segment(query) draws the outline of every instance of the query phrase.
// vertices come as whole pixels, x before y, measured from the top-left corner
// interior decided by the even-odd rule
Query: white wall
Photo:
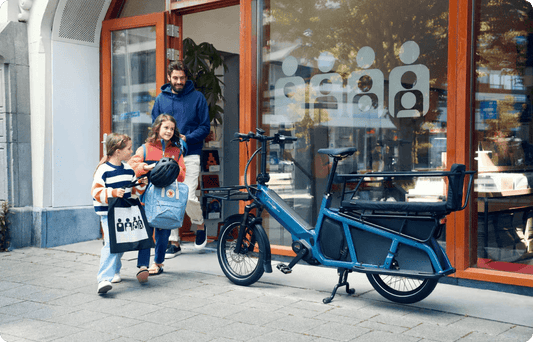
[[[183,38],[191,37],[197,44],[204,42],[212,43],[216,49],[221,51],[239,54],[240,7],[238,5],[227,7],[221,9],[211,10],[183,16]]]
[[[52,207],[92,205],[90,190],[94,171],[99,159],[100,142],[99,135],[100,116],[99,93],[100,86],[99,81],[99,48],[90,46],[57,41],[52,41],[52,111],[53,115],[52,168]]]

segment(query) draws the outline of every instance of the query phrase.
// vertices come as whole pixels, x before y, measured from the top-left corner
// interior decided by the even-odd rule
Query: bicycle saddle
[[[323,149],[319,149],[317,152],[321,154],[326,154],[330,156],[330,157],[345,158],[353,154],[358,150],[354,147],[344,147],[346,148],[341,148]]]

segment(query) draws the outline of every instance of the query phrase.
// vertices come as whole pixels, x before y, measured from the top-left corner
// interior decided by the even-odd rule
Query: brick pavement
[[[0,254],[0,342],[45,341],[118,341],[173,341],[253,342],[270,341],[311,341],[315,342],[338,341],[516,341],[527,342],[533,337],[533,297],[442,284],[425,300],[414,305],[399,305],[381,298],[371,287],[364,275],[351,274],[349,280],[357,294],[348,297],[341,289],[331,304],[323,304],[322,299],[328,296],[336,281],[335,270],[298,264],[291,275],[284,275],[275,270],[250,287],[241,287],[231,284],[220,270],[214,252],[198,254],[186,246],[182,255],[165,261],[165,272],[159,276],[151,277],[148,284],[142,285],[135,280],[136,262],[134,253],[128,253],[123,257],[122,281],[103,297],[96,294],[96,273],[98,269],[101,240],[48,249],[26,248]]]

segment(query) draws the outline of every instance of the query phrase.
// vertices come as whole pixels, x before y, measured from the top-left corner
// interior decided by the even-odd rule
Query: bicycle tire
[[[424,299],[434,290],[439,280],[431,279],[424,279],[424,280],[406,277],[393,276],[377,274],[367,274],[367,278],[375,290],[384,297],[394,302],[408,304],[415,303]]]
[[[251,228],[246,226],[246,233],[243,239],[243,244],[239,253],[235,253],[235,246],[241,225],[241,220],[236,220],[225,224],[221,231],[217,246],[217,255],[220,267],[228,279],[237,285],[246,286],[253,284],[260,279],[264,272],[265,246],[263,240],[258,237],[257,229],[262,229],[260,225],[255,225]]]

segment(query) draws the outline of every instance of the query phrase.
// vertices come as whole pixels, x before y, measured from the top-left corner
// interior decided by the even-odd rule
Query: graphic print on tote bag
[[[145,228],[142,222],[142,216],[140,211],[138,207],[134,207],[124,208],[116,207],[115,210],[116,232],[116,242],[121,243],[136,242],[147,238],[148,236]],[[125,229],[120,230],[119,225]],[[133,218],[133,222],[131,222],[131,218]]]

